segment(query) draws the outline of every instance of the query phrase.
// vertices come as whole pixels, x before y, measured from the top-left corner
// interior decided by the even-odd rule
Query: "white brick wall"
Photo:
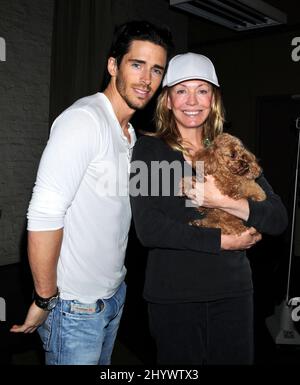
[[[20,243],[25,227],[26,212],[32,189],[40,156],[48,136],[49,93],[52,20],[54,0],[0,0],[0,37],[5,38],[6,48],[6,62],[0,62],[0,210],[2,210],[2,216],[0,220],[0,265],[17,262],[20,258]]]

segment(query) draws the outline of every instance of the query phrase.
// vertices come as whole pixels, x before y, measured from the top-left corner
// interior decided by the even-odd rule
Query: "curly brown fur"
[[[265,193],[255,180],[261,173],[261,169],[257,162],[255,155],[245,148],[242,143],[238,138],[226,133],[217,136],[212,144],[203,150],[196,153],[193,159],[193,165],[197,161],[204,161],[204,175],[213,175],[215,180],[215,184],[222,193],[236,200],[244,198],[250,198],[256,201],[263,201],[266,197]],[[190,223],[197,226],[206,227],[221,228],[223,234],[240,234],[247,229],[242,220],[220,209],[212,209],[199,207],[199,211],[206,215],[203,219],[196,220]]]

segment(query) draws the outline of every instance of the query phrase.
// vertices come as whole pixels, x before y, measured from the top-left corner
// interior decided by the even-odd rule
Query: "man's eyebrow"
[[[143,64],[146,64],[146,61],[138,59],[130,59],[127,61],[132,62]],[[166,68],[157,64],[156,64],[152,67],[155,68],[163,70]]]
[[[138,59],[130,59],[127,61],[132,62],[136,62],[141,64],[145,64],[146,62],[146,61]]]
[[[156,64],[156,65],[153,66],[153,68],[155,68],[163,70],[166,68],[162,66]]]

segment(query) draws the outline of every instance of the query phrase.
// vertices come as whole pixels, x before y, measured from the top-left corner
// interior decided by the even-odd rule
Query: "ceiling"
[[[300,36],[300,5],[299,0],[263,0],[267,3],[279,9],[287,14],[287,24],[278,26],[272,26],[250,31],[235,31],[194,15],[186,13],[189,19],[189,44],[190,48],[195,48],[200,45],[209,44],[218,40],[223,39],[229,40],[232,39],[242,39],[253,35],[275,33],[273,32],[279,31],[292,30],[299,31],[298,36]],[[185,11],[178,10],[175,12],[183,12]]]

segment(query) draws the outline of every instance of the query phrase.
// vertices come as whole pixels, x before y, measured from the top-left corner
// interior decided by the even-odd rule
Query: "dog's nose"
[[[239,165],[237,170],[237,174],[242,176],[246,174],[249,170],[249,166],[248,162],[247,162],[243,160],[242,159],[239,163]]]

